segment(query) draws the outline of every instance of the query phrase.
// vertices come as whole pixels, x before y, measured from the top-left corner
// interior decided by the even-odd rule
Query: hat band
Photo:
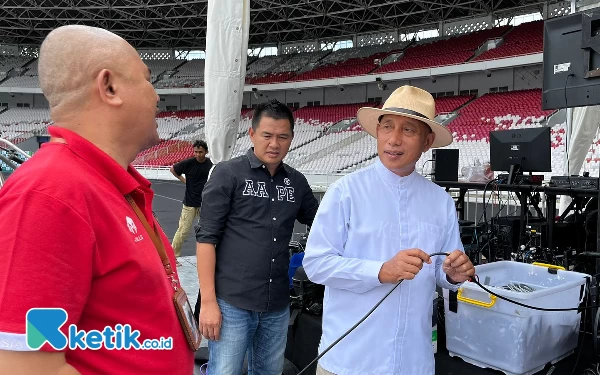
[[[403,108],[390,107],[388,108],[383,108],[383,110],[393,111],[396,112],[400,113],[407,114],[423,118],[429,120],[431,120],[426,116],[416,111],[411,110]]]

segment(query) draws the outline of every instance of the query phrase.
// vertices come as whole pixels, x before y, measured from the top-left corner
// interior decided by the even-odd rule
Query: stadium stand
[[[31,137],[37,133],[42,132],[51,122],[49,109],[45,108],[12,108],[0,113],[0,138],[3,138],[15,144],[20,143]]]
[[[387,64],[378,69],[376,73],[393,72],[456,64],[468,61],[474,54],[475,50],[479,48],[486,40],[502,36],[510,27],[504,26],[475,32],[454,37],[429,40],[424,40],[405,50],[403,55],[398,61]]]
[[[327,50],[266,56],[260,58],[248,57],[246,79],[246,84],[262,84],[312,80],[401,71],[462,63],[468,61],[477,61],[495,59],[540,52],[543,45],[543,21],[534,21],[514,27],[510,26],[497,27],[451,37],[441,37],[425,39],[415,42],[405,41],[364,47],[340,49],[335,51]],[[161,89],[199,87],[204,85],[204,59],[187,60],[175,59],[147,59],[143,61],[150,67],[155,87]],[[0,87],[40,87],[37,78],[37,62],[27,58],[7,56],[0,56]],[[501,43],[496,47],[477,55],[477,51],[489,39],[498,39]],[[13,69],[17,72],[16,76],[5,78]]]
[[[285,54],[258,58],[249,56],[246,83],[254,84],[310,80],[399,71],[452,64],[468,61],[480,61],[541,52],[543,44],[543,21],[535,21],[515,26],[505,26],[459,35],[354,48]],[[365,106],[380,106],[380,103],[349,103],[332,105],[306,106],[295,110],[295,136],[286,161],[306,173],[327,173],[348,172],[364,167],[376,160],[376,146],[362,131],[355,118],[358,108]],[[542,111],[540,107],[541,93],[539,89],[507,92],[486,94],[479,97],[466,95],[436,98],[436,113],[452,132],[455,142],[451,147],[460,148],[460,166],[472,165],[476,160],[489,160],[488,131],[533,126],[543,126],[552,111]],[[161,143],[141,153],[135,161],[138,165],[168,166],[179,160],[192,156],[191,141],[204,137],[204,114],[202,110],[190,111],[162,112],[157,120]],[[157,59],[144,61],[151,69],[156,88],[198,87],[203,85],[204,60]],[[30,108],[0,109],[0,136],[18,143],[51,124],[48,109]],[[37,60],[0,55],[0,86],[38,87]],[[244,154],[251,144],[247,131],[251,125],[252,109],[243,109],[233,156]],[[552,129],[553,166],[561,171],[564,160],[565,125],[561,124]],[[597,173],[600,162],[600,143],[597,138],[587,156],[584,168]],[[490,38],[498,42],[496,47],[476,55]],[[422,166],[430,168],[424,155]],[[13,77],[5,78],[10,71]]]
[[[513,29],[504,37],[504,41],[497,47],[489,50],[476,57],[473,61],[477,61],[495,59],[511,56],[523,55],[542,52],[543,48],[543,21],[535,21],[518,25]]]
[[[381,66],[376,61],[382,61],[390,53],[401,51],[410,43],[406,42],[390,43],[377,46],[370,46],[358,48],[353,48],[341,49],[333,52],[322,60],[318,66],[311,70],[300,74],[292,79],[294,81],[305,81],[309,80],[356,76],[369,73]]]
[[[526,90],[488,94],[483,95],[457,111],[459,115],[448,124],[448,128],[453,133],[454,143],[447,148],[458,148],[460,157],[460,167],[472,166],[477,160],[481,162],[489,161],[489,131],[503,130],[527,127],[536,127],[543,126],[548,118],[554,111],[542,111],[541,106],[541,89]],[[553,131],[553,143],[552,147],[553,159],[553,170],[562,171],[562,164],[564,160],[564,138],[559,134],[564,133],[564,123],[562,129],[558,126]],[[424,155],[421,161],[421,167],[425,168],[423,173],[429,173],[432,164],[425,162],[431,158],[431,150]]]
[[[264,76],[272,69],[278,66],[289,59],[294,55],[291,54],[283,55],[271,56],[267,56],[260,58],[254,62],[248,65],[246,76],[246,83],[250,84]]]
[[[350,48],[336,51],[322,60],[320,64],[313,69],[299,74],[289,80],[292,81],[305,81],[338,77],[345,77],[356,76],[366,74],[371,72],[380,66],[374,63],[376,59],[382,59],[387,55],[387,51],[380,51],[380,48],[372,47],[364,47],[362,48]],[[366,53],[370,53],[366,56],[362,56]]]
[[[289,57],[283,60],[278,64],[272,66],[268,73],[263,75],[253,76],[247,80],[247,83],[256,84],[275,83],[284,82],[295,76],[297,72],[307,67],[313,66],[319,60],[331,52],[329,51],[319,51],[315,52],[309,52],[289,54]]]
[[[0,81],[4,80],[8,75],[11,71],[16,70],[20,71],[23,66],[32,59],[26,57],[5,55],[0,55]]]
[[[170,59],[143,59],[144,63],[150,68],[151,72],[151,76],[152,82],[155,82],[162,74],[175,71],[178,67],[186,62],[186,60]]]
[[[0,86],[7,87],[13,87],[34,88],[39,87],[38,72],[38,61],[37,59],[32,62],[23,66],[17,67],[19,76],[10,77],[0,84]],[[1,72],[0,75],[1,78]]]
[[[355,138],[355,136],[360,137],[364,136],[366,134],[361,131],[341,131],[328,133],[307,144],[289,152],[285,160],[285,162],[302,170],[301,166],[314,160],[321,162],[320,164],[328,164],[330,161],[330,153],[344,145],[350,144]]]
[[[0,84],[0,86],[7,87],[15,87],[30,88],[34,88],[39,87],[39,82],[37,76],[30,76],[25,75],[19,76],[9,78],[5,81]]]
[[[184,110],[178,111],[161,112],[157,117],[158,131],[161,142],[157,145],[140,153],[134,161],[133,165],[149,165],[154,166],[169,165],[193,155],[190,140],[194,137],[204,137],[204,110]]]
[[[380,103],[353,103],[349,104],[303,107],[295,111],[295,135],[286,162],[306,173],[327,173],[350,172],[370,164],[376,159],[376,143],[361,130],[355,121],[356,111],[363,106],[380,106]],[[472,165],[476,160],[489,161],[488,131],[536,126],[543,126],[552,111],[542,111],[540,107],[541,90],[536,89],[488,94],[477,98],[470,96],[456,96],[436,98],[436,115],[452,113],[457,115],[447,124],[456,142],[448,147],[460,149],[460,167]],[[196,139],[204,139],[204,113],[201,109],[159,113],[157,120],[161,143],[139,154],[134,165],[168,166],[182,159],[192,156],[191,144]],[[13,108],[4,111],[0,107],[0,136],[14,143],[22,142],[37,133],[42,133],[51,122],[48,109],[34,108]],[[238,139],[233,153],[234,157],[245,153],[251,144],[247,131],[251,125],[252,109],[243,109],[238,132]],[[561,171],[564,158],[565,125],[561,124],[552,129],[552,141],[553,169]],[[598,137],[588,153],[584,169],[597,174],[600,163],[600,142]],[[426,175],[432,163],[425,163],[431,157],[429,151],[420,162],[420,167]]]
[[[454,140],[480,140],[489,138],[489,131],[508,129],[518,126],[540,126],[553,111],[541,111],[541,89],[506,92],[501,93],[485,94],[459,111],[459,116],[449,124],[449,129],[453,132]]]
[[[358,48],[353,48],[341,49],[333,52],[321,60],[312,70],[306,71],[290,79],[290,81],[301,81],[351,76],[363,75],[369,73],[380,66],[375,60],[383,60],[390,52],[401,51],[409,43],[405,42],[399,43],[390,43],[377,46],[369,46]]]
[[[366,133],[361,131],[343,131],[335,134],[342,138],[337,143],[329,146],[327,152],[327,157],[322,157],[310,160],[302,163],[298,163],[298,169],[305,173],[335,173],[362,162],[373,158],[377,151],[377,145],[373,138]],[[290,163],[294,163],[291,158]]]
[[[380,103],[354,103],[352,104],[330,105],[326,105],[310,107],[304,107],[297,110],[294,114],[295,118],[302,123],[325,128],[329,127],[345,119],[352,119],[356,117],[356,114],[359,108],[367,106],[375,106]]]
[[[204,85],[204,79],[205,59],[194,59],[189,61],[188,61],[179,67],[176,72],[162,79],[155,84],[155,88],[177,88],[198,87]]]

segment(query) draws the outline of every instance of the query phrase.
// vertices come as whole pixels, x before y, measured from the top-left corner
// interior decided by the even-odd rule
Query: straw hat
[[[419,120],[429,125],[432,130],[436,135],[432,148],[444,147],[452,143],[453,139],[449,130],[444,126],[434,121],[435,115],[435,102],[430,93],[421,89],[411,86],[401,86],[393,92],[383,105],[383,109],[368,107],[360,108],[357,114],[357,117],[360,124],[370,135],[376,138],[376,129],[379,122],[379,117],[386,114],[403,116]]]

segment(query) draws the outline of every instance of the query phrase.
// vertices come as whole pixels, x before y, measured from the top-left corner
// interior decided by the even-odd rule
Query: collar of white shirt
[[[419,175],[415,169],[412,173],[404,177],[402,177],[396,174],[383,165],[381,161],[378,158],[375,164],[375,168],[378,173],[385,182],[392,187],[397,188],[397,187],[408,186],[418,179]]]

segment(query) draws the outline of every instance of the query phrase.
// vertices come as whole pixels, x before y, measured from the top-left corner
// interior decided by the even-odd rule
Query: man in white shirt
[[[324,299],[323,330],[319,354],[357,322],[400,280],[405,280],[365,321],[321,358],[316,375],[396,375],[433,375],[435,371],[431,334],[432,301],[436,285],[453,290],[476,273],[473,265],[463,251],[453,199],[441,188],[417,173],[414,167],[422,154],[432,147],[443,147],[452,143],[452,136],[445,127],[435,122],[435,101],[428,92],[410,86],[403,86],[394,91],[382,108],[361,108],[358,112],[358,119],[363,128],[377,140],[379,159],[372,165],[344,177],[330,186],[322,201],[309,236],[303,266],[311,281],[327,286]],[[447,256],[428,256],[437,252],[451,253]]]

